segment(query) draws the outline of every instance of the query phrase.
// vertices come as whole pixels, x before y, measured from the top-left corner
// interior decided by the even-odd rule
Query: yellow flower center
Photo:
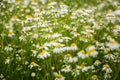
[[[98,60],[94,61],[97,62],[101,62]]]
[[[34,65],[35,63],[36,62],[31,62],[31,65]]]
[[[9,31],[9,34],[14,34],[13,31]]]
[[[13,19],[14,19],[15,22],[17,19],[17,17],[15,15]]]
[[[47,51],[46,50],[42,50],[42,53],[41,51],[40,55],[44,55]]]
[[[66,54],[66,57],[71,57],[71,55],[70,54]]]
[[[71,46],[76,46],[76,44],[74,43],[72,43]]]
[[[9,23],[5,24],[5,27],[9,26],[8,25],[8,24]]]
[[[58,46],[55,46],[55,48],[60,48],[60,45],[56,45]]]
[[[97,78],[97,75],[93,75],[94,78]]]
[[[38,16],[34,16],[34,18],[38,18]]]
[[[92,49],[88,51],[87,54],[89,54],[89,55],[96,50]]]
[[[91,34],[91,32],[87,32],[87,34]]]
[[[77,70],[77,68],[73,69],[73,72],[76,72]]]
[[[110,54],[109,52],[108,56],[112,56],[111,52]]]
[[[118,29],[118,25],[115,25],[114,28],[115,30]]]
[[[62,78],[62,76],[63,75],[59,74],[55,76],[58,78]]]
[[[32,18],[32,16],[31,15],[27,15],[28,18]]]
[[[64,67],[64,70],[68,70],[68,68],[66,67]]]
[[[85,51],[83,50],[81,50],[80,53],[85,54]]]
[[[114,41],[110,41],[111,44],[115,44],[117,42]]]
[[[106,69],[107,68],[109,68],[111,67],[107,64],[105,64]]]

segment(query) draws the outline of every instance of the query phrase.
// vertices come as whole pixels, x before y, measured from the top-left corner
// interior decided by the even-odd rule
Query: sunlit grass
[[[0,3],[0,43],[0,79],[5,80],[119,80],[120,70],[120,2],[117,0],[108,0],[104,1],[98,0],[97,1],[91,0],[92,1],[84,0],[73,0],[75,1],[67,0],[58,0],[60,1],[52,0],[10,0],[12,1],[6,0],[2,0]]]

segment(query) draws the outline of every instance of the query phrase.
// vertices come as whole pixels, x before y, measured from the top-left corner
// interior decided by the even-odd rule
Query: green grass
[[[43,5],[41,0],[30,0],[29,4],[25,4],[24,0],[16,1],[12,3],[3,0],[2,2],[1,0],[0,11],[0,65],[0,80],[65,80],[119,80],[120,70],[120,35],[119,37],[120,31],[120,20],[119,22],[120,15],[115,15],[114,11],[119,10],[117,6],[120,6],[120,1],[116,0],[111,2],[108,0],[104,1],[100,0],[94,1],[96,0],[73,0],[75,1],[69,0],[47,0]],[[77,54],[82,50],[86,51],[83,55],[88,55],[84,58],[83,58]],[[70,70],[68,72],[62,71],[62,69],[67,70],[64,66],[70,66]],[[98,66],[94,64],[97,59],[101,62]],[[106,72],[107,68],[113,71],[111,72]],[[26,18],[30,15],[32,20]],[[110,79],[109,76],[105,77],[105,73],[106,74],[110,75]],[[75,76],[73,72],[78,71]],[[106,15],[114,15],[115,18],[110,16]],[[57,54],[55,51],[56,47],[58,52]],[[107,54],[109,58],[104,58]],[[35,76],[30,75],[35,72]],[[114,5],[115,1],[119,4]],[[94,52],[99,53],[95,56]],[[38,17],[39,20],[33,20]],[[105,71],[102,67],[106,67]],[[37,13],[39,16],[35,17]],[[72,49],[76,47],[78,49]],[[50,55],[46,55],[47,52]],[[30,66],[34,66],[31,69]],[[102,7],[99,5],[103,5]],[[114,27],[117,26],[117,28]],[[111,9],[111,14],[110,12]]]

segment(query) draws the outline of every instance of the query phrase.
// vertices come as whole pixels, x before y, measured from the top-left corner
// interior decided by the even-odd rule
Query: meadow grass
[[[2,0],[0,3],[0,60],[0,80],[120,80],[120,34],[120,1],[116,0],[85,0]]]

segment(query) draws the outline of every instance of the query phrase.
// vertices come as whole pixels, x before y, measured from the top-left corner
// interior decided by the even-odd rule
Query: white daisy
[[[104,57],[109,60],[114,60],[115,58],[116,57],[112,54],[110,53],[104,56]]]
[[[89,55],[93,57],[93,58],[97,57],[98,53],[98,52],[93,49],[94,50],[90,50],[86,53]]]
[[[77,76],[80,74],[80,70],[78,68],[74,68],[71,72],[72,72],[72,75]]]
[[[10,58],[8,58],[5,60],[5,64],[9,64],[10,62]]]
[[[97,59],[94,63],[94,65],[96,65],[97,66],[101,64],[102,63],[98,60]]]
[[[33,19],[31,15],[27,15],[26,17],[28,21]]]
[[[87,55],[84,50],[81,50],[81,51],[77,53],[78,57],[83,58],[81,59],[86,59],[84,58],[88,57],[88,53]]]
[[[70,72],[71,70],[71,69],[70,65],[65,65],[63,69],[60,70],[63,72]]]
[[[104,80],[109,80],[111,77],[112,76],[108,73],[105,73],[104,76]]]
[[[60,72],[58,73],[55,72],[54,74],[55,76],[55,80],[65,80],[65,78]]]
[[[13,31],[13,30],[10,29],[8,33],[8,37],[13,37],[15,35]]]
[[[32,38],[38,39],[36,38],[38,38],[38,34],[33,34]]]
[[[107,72],[105,73],[111,73],[112,71],[112,70],[108,64],[106,64],[108,63],[104,64],[102,70],[105,71]]]
[[[72,60],[72,62],[78,62],[78,58],[77,57],[73,57]]]
[[[97,75],[93,75],[92,78],[92,80],[99,80]]]
[[[37,58],[41,58],[42,59],[46,58],[50,56],[49,52],[45,51],[47,50],[41,50],[43,51],[39,54],[38,54]]]
[[[98,53],[95,49],[95,46],[88,46],[86,49],[88,55],[92,56],[93,57],[97,57]]]
[[[70,47],[70,50],[74,51],[78,50],[78,48],[76,44],[77,43],[72,43]]]
[[[82,68],[82,72],[87,72],[89,68],[90,67],[85,66]]]
[[[53,49],[53,52],[57,54],[62,52],[66,50],[60,46],[62,45],[58,45],[54,47],[56,48]]]
[[[107,46],[112,50],[118,49],[120,46],[120,44],[116,42],[116,41],[112,39],[112,40],[109,41],[111,42],[106,43],[106,47]]]
[[[73,59],[71,55],[70,54],[66,54],[64,58],[65,62],[68,61],[66,62],[72,63],[73,61]]]
[[[40,66],[34,62],[31,62],[29,66],[28,66],[31,70],[33,67]]]

